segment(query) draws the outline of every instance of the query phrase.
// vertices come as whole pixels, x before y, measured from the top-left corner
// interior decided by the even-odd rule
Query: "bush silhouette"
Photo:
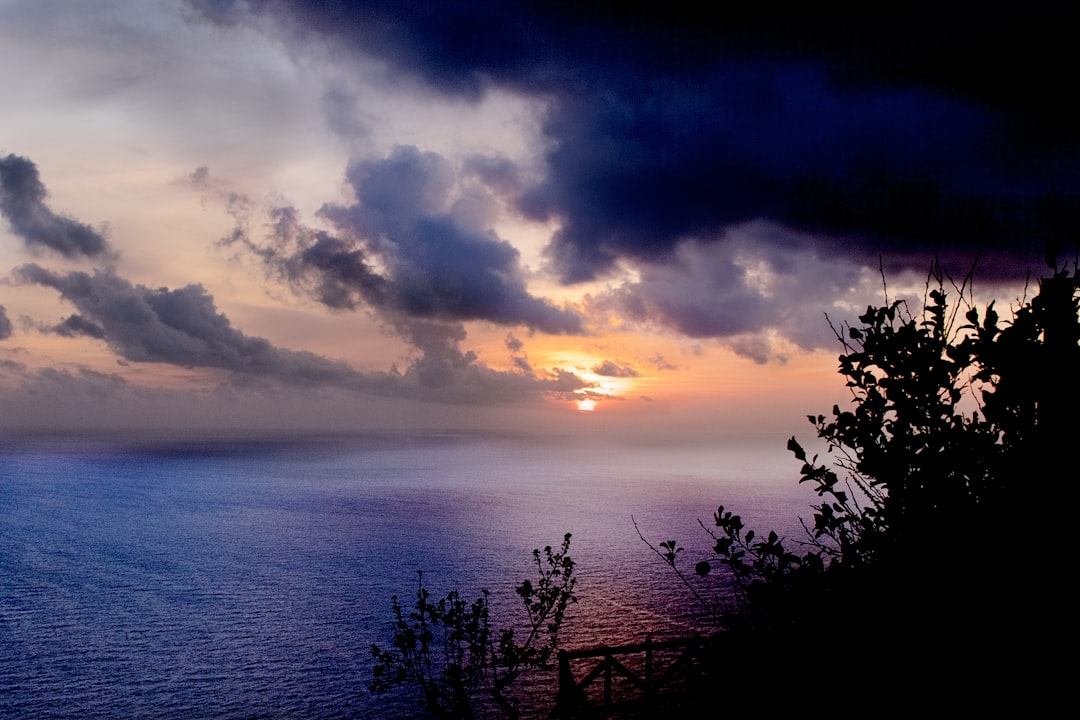
[[[557,550],[550,546],[532,551],[537,581],[526,579],[514,588],[525,608],[527,621],[519,634],[511,627],[496,631],[490,623],[488,592],[470,603],[453,590],[440,600],[432,600],[420,574],[413,611],[407,613],[395,595],[392,602],[394,616],[392,648],[385,649],[373,644],[372,653],[375,662],[370,690],[382,693],[404,683],[419,691],[420,703],[429,715],[447,720],[465,720],[489,716],[520,717],[521,711],[510,689],[529,670],[549,669],[558,644],[558,637],[568,606],[575,601],[575,564],[568,554],[571,536],[568,532]]]
[[[721,569],[732,581],[740,609],[723,617],[731,638],[744,638],[739,662],[748,668],[786,656],[809,658],[806,676],[784,676],[806,691],[819,687],[820,661],[828,659],[846,694],[871,702],[911,700],[931,692],[954,699],[1044,697],[1062,673],[1044,647],[1074,622],[1066,605],[1072,501],[1080,396],[1074,374],[1080,367],[1080,287],[1075,270],[1056,270],[1038,282],[1037,292],[1003,320],[992,303],[981,312],[963,294],[951,305],[939,273],[920,313],[912,315],[902,301],[869,308],[856,325],[833,328],[843,346],[838,368],[852,394],[850,407],[834,406],[830,415],[808,416],[827,457],[811,456],[793,436],[787,446],[802,464],[800,482],[810,483],[819,497],[803,543],[746,529],[740,516],[721,506],[712,519],[713,556],[695,564],[696,576],[711,576]],[[733,675],[725,670],[744,693],[767,692],[775,678],[749,670]],[[669,540],[658,553],[694,588],[675,563],[682,549]]]

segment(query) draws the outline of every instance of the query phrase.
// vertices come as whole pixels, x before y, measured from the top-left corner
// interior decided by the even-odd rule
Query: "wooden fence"
[[[638,718],[649,718],[662,707],[694,696],[704,678],[706,653],[710,650],[712,640],[696,637],[656,642],[649,640],[638,644],[614,647],[603,647],[559,652],[559,685],[556,708],[553,715],[561,720],[604,717],[616,714]],[[578,681],[574,668],[580,673],[586,670]]]

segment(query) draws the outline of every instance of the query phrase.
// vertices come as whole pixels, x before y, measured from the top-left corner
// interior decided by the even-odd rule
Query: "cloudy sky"
[[[704,14],[678,1],[631,13],[617,4],[259,0],[0,0],[0,427],[248,427],[339,429],[409,426],[707,433],[794,427],[843,397],[834,372],[837,346],[825,316],[841,323],[884,297],[920,296],[933,258],[961,278],[977,256],[975,292],[1011,300],[1054,242],[1075,254],[1080,180],[1080,105],[1069,101],[1077,18],[1057,3],[907,3],[891,17],[819,2],[794,15],[746,6]]]

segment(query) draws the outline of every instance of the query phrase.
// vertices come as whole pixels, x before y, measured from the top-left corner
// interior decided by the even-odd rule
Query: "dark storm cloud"
[[[459,349],[466,332],[460,325],[399,318],[396,330],[419,351],[402,372],[360,374],[345,363],[308,352],[278,348],[263,338],[249,336],[234,328],[227,317],[217,311],[213,298],[200,284],[177,289],[153,288],[133,284],[111,271],[57,273],[32,263],[14,270],[17,281],[51,287],[80,311],[45,331],[69,337],[84,336],[102,340],[125,361],[163,363],[190,368],[216,368],[234,373],[240,378],[260,378],[297,386],[330,386],[386,396],[411,397],[448,402],[498,403],[546,395],[564,396],[589,385],[571,373],[500,372],[484,366],[473,352]]]
[[[670,263],[644,267],[638,281],[625,283],[589,299],[588,304],[594,315],[611,309],[620,317],[639,323],[651,323],[675,329],[681,334],[693,338],[730,337],[773,325],[778,319],[777,307],[748,282],[747,272],[726,248],[709,249],[698,245],[684,245]]]
[[[458,173],[443,156],[399,145],[384,159],[361,162],[350,166],[347,176],[357,201],[352,205],[326,205],[319,214],[338,229],[335,235],[305,227],[292,207],[274,209],[268,240],[259,243],[237,232],[223,242],[227,245],[240,243],[260,257],[275,274],[333,309],[355,309],[364,305],[385,316],[455,322],[481,320],[504,325],[521,325],[552,334],[583,333],[582,317],[570,309],[560,308],[527,292],[517,250],[489,229],[498,212],[498,204],[482,186],[458,187]]]
[[[330,386],[379,395],[451,402],[498,403],[545,395],[564,396],[589,385],[572,373],[540,372],[518,366],[508,373],[487,368],[472,351],[461,350],[465,328],[445,318],[470,315],[486,298],[507,304],[509,314],[531,327],[579,331],[581,318],[525,294],[514,248],[468,225],[484,218],[474,198],[461,196],[445,215],[428,218],[422,214],[440,208],[443,160],[434,155],[412,180],[409,166],[389,169],[401,178],[396,195],[379,195],[370,216],[358,207],[336,208],[351,221],[365,220],[388,232],[372,238],[374,252],[303,226],[289,207],[275,211],[268,244],[256,245],[246,235],[253,203],[247,196],[222,190],[204,166],[194,171],[187,180],[206,195],[222,198],[238,227],[225,244],[238,244],[259,255],[289,283],[303,286],[330,307],[349,308],[362,301],[374,307],[417,351],[402,371],[362,374],[344,363],[309,352],[279,348],[264,338],[250,336],[233,327],[206,289],[195,283],[179,289],[153,288],[131,283],[111,269],[82,272],[58,272],[32,262],[12,271],[15,281],[53,288],[79,311],[52,325],[25,318],[25,327],[70,338],[81,337],[104,341],[119,357],[122,365],[132,362],[164,363],[189,368],[214,368],[234,373],[234,381],[254,385],[264,380],[302,387]],[[67,256],[111,257],[106,240],[79,221],[55,215],[44,204],[45,190],[31,161],[11,155],[0,161],[0,207],[13,228],[30,245],[48,246]],[[456,307],[448,296],[431,301],[438,307],[417,309],[403,298],[422,293],[423,256],[394,266],[392,248],[411,242],[411,226],[447,223],[452,258],[435,258],[430,269],[461,260],[447,280],[464,286],[468,272],[479,282],[495,282],[495,290],[470,290]],[[38,373],[35,381],[116,389],[122,378],[86,370],[77,373]],[[398,274],[383,278],[368,267],[365,252],[372,252],[381,264],[398,268]],[[10,336],[13,328],[4,308],[0,306],[0,340]],[[435,284],[433,294],[455,291],[455,287]],[[411,277],[402,268],[420,267]],[[503,318],[493,309],[491,319]]]
[[[669,262],[644,266],[636,279],[585,297],[586,311],[601,325],[671,329],[689,338],[716,339],[736,353],[759,362],[785,359],[782,346],[811,350],[835,347],[835,337],[824,314],[828,313],[837,323],[859,314],[868,302],[881,299],[882,288],[880,270],[869,270],[853,260],[835,258],[790,233],[765,222],[735,228],[719,243],[684,242]],[[661,356],[651,359],[658,369],[672,369]]]
[[[48,330],[64,337],[76,337],[81,336],[90,337],[96,339],[106,339],[106,333],[104,329],[95,323],[89,321],[77,314],[73,314],[61,322]]]
[[[27,158],[11,154],[0,159],[0,214],[7,220],[12,232],[23,240],[27,247],[34,249],[48,248],[69,258],[107,256],[110,252],[106,239],[98,232],[89,226],[76,220],[56,214],[45,203],[48,194],[35,164]]]
[[[307,227],[300,222],[299,214],[293,207],[272,208],[266,241],[262,243],[251,240],[244,225],[238,225],[220,244],[227,247],[239,245],[261,259],[269,272],[292,287],[294,291],[307,294],[326,306],[336,310],[354,310],[365,304],[380,307],[387,303],[387,281],[371,268],[368,252],[356,244]]]
[[[547,251],[564,282],[587,280],[611,269],[621,259],[664,263],[686,238],[715,241],[732,225],[762,218],[833,240],[820,248],[875,264],[880,252],[922,269],[931,254],[969,258],[982,246],[991,273],[1020,257],[1025,265],[1042,258],[1045,242],[1037,222],[1040,206],[1056,195],[1072,208],[1080,194],[1080,105],[1069,102],[1078,11],[1073,5],[1057,2],[954,4],[923,2],[853,8],[848,2],[809,3],[779,12],[769,5],[711,5],[676,1],[635,11],[622,4],[505,2],[396,3],[375,1],[253,0],[243,3],[196,3],[207,15],[242,22],[244,9],[277,19],[299,39],[318,37],[383,61],[394,72],[416,78],[437,93],[474,100],[494,86],[544,100],[545,177],[520,194],[519,210],[530,218],[559,220],[561,229]]]
[[[8,317],[4,306],[0,306],[0,339],[5,339],[10,337],[13,331],[12,323]]]
[[[461,351],[460,344],[466,338],[466,331],[461,325],[410,318],[399,318],[396,331],[412,345],[421,351],[421,355],[412,361],[401,377],[408,384],[428,391],[441,393],[451,398],[467,395],[476,400],[490,399],[495,400],[521,399],[541,393],[570,399],[576,391],[592,386],[573,373],[559,369],[537,372],[525,362],[514,362],[515,371],[506,372],[496,371],[477,362],[478,358],[473,351]],[[524,359],[518,354],[515,359]]]
[[[477,178],[494,193],[500,196],[513,199],[522,191],[524,184],[517,166],[509,158],[480,155],[473,155],[466,159],[463,165],[463,175]]]
[[[410,365],[406,375],[412,375],[420,387],[440,388],[455,384],[458,377],[461,373],[475,367],[476,356],[474,352],[460,350],[460,343],[466,338],[466,330],[459,324],[449,324],[409,319],[398,322],[398,330],[411,344],[422,352],[421,356]]]
[[[35,264],[28,264],[15,269],[18,280],[54,288],[80,311],[59,325],[54,331],[101,338],[121,357],[129,361],[166,363],[184,367],[218,368],[245,375],[264,376],[295,384],[337,384],[363,389],[362,377],[346,365],[311,353],[279,349],[263,338],[248,336],[233,327],[225,315],[218,313],[213,299],[201,285],[191,285],[175,290],[135,285],[111,272],[98,271],[91,275],[83,272],[56,273]]]

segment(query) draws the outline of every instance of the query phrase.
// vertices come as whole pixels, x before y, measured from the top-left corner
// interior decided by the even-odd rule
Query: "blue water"
[[[580,596],[562,637],[566,647],[639,641],[647,635],[681,635],[702,627],[703,613],[636,534],[631,516],[654,543],[676,537],[692,556],[704,553],[709,541],[697,524],[723,502],[757,524],[798,534],[798,514],[806,515],[807,495],[795,485],[797,467],[778,443],[770,446],[656,447],[601,445],[571,440],[433,434],[257,441],[120,444],[85,440],[7,441],[0,453],[0,718],[389,718],[417,716],[411,695],[371,696],[371,642],[387,643],[391,596],[414,593],[419,569],[434,595],[456,587],[469,596],[491,588],[496,625],[517,622],[513,585],[530,575],[530,552],[572,532]]]

